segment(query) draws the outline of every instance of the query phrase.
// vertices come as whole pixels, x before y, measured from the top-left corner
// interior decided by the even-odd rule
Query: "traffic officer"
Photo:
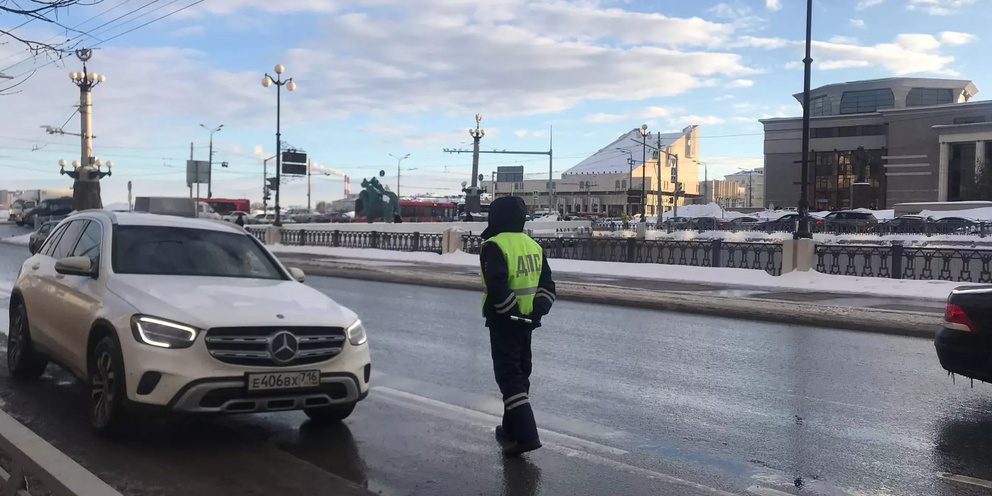
[[[485,288],[483,299],[483,315],[489,329],[495,377],[504,401],[502,425],[496,427],[495,434],[505,456],[517,456],[541,447],[533,412],[529,401],[530,377],[532,369],[531,336],[533,330],[541,326],[541,319],[549,313],[556,297],[555,286],[542,247],[524,232],[527,215],[527,209],[523,199],[515,196],[500,197],[491,203],[487,229],[482,232],[483,244],[480,252],[481,272]]]

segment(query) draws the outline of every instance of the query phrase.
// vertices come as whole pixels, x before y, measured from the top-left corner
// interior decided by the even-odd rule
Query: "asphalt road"
[[[98,441],[86,430],[85,391],[54,366],[43,381],[30,385],[14,384],[0,366],[0,398],[3,408],[126,495],[339,494],[326,474],[335,474],[384,495],[695,495],[776,494],[753,489],[758,485],[791,494],[908,495],[989,495],[989,490],[940,478],[943,471],[992,481],[992,386],[952,380],[938,367],[930,340],[746,322],[724,319],[560,302],[535,339],[535,370],[531,392],[546,447],[523,460],[507,462],[499,457],[491,431],[500,409],[476,293],[313,277],[307,282],[358,312],[368,327],[375,371],[372,394],[340,429],[316,429],[299,413],[189,420],[149,419],[145,431],[124,442]],[[27,249],[0,244],[0,287],[8,288]]]

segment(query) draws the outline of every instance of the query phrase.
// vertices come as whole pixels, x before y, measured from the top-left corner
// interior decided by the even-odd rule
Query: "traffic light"
[[[265,187],[263,191],[263,201],[267,202],[272,199],[268,188],[269,187]]]
[[[268,185],[268,189],[272,191],[277,191],[279,188],[279,179],[275,177],[270,177],[272,178],[267,178]]]

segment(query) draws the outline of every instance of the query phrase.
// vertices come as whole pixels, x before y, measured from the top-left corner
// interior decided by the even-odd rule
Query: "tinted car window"
[[[48,256],[52,256],[52,253],[67,225],[67,224],[60,226],[50,235],[48,237],[45,242],[39,250],[38,252]]]
[[[100,255],[100,251],[102,244],[102,228],[99,222],[89,221],[82,233],[76,246],[72,253],[72,256],[83,256],[87,257],[95,264],[99,262]]]
[[[45,223],[39,228],[38,233],[42,235],[46,235],[58,224],[54,223]]]
[[[278,268],[269,254],[249,236],[244,234],[198,229],[151,226],[118,226],[114,229],[112,260],[113,270],[120,274],[180,275],[193,276],[257,278],[264,279],[286,279],[284,275]]]
[[[63,234],[52,251],[51,256],[56,259],[60,259],[70,256],[85,226],[88,221],[84,220],[78,220],[70,222]]]

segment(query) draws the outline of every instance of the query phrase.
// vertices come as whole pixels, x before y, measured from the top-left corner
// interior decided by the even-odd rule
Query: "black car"
[[[31,254],[35,254],[45,241],[54,227],[58,225],[60,221],[49,221],[42,224],[38,230],[31,234],[28,247]]]
[[[43,200],[39,204],[24,215],[24,223],[30,225],[34,225],[36,218],[44,221],[63,218],[74,211],[73,199],[70,197],[56,198]]]
[[[758,229],[770,232],[778,231],[781,232],[792,232],[797,230],[800,216],[798,213],[790,213],[773,220],[767,220],[756,225]],[[824,219],[811,214],[809,216],[810,230],[813,232],[821,232],[823,229]]]
[[[906,215],[898,217],[879,225],[879,230],[885,233],[895,234],[900,233],[927,233],[927,219],[917,215]]]
[[[829,232],[840,233],[861,233],[872,232],[876,229],[878,222],[877,218],[870,212],[854,211],[840,211],[838,212],[832,212],[823,219],[823,229]]]
[[[945,217],[933,221],[933,232],[941,234],[967,234],[976,232],[978,228],[978,224],[974,221],[966,218],[958,217]]]
[[[672,217],[665,220],[661,223],[661,226],[667,229],[677,230],[690,228],[691,222],[689,218],[681,217]]]
[[[948,372],[987,382],[992,382],[992,286],[966,287],[955,289],[949,296],[945,307],[944,324],[935,337],[935,348],[941,366]]]
[[[745,216],[743,217],[739,217],[731,220],[726,224],[729,229],[736,230],[753,230],[759,228],[763,222],[760,218]]]
[[[690,222],[690,227],[695,230],[703,231],[708,230],[723,230],[726,223],[724,220],[713,217],[695,217]]]

